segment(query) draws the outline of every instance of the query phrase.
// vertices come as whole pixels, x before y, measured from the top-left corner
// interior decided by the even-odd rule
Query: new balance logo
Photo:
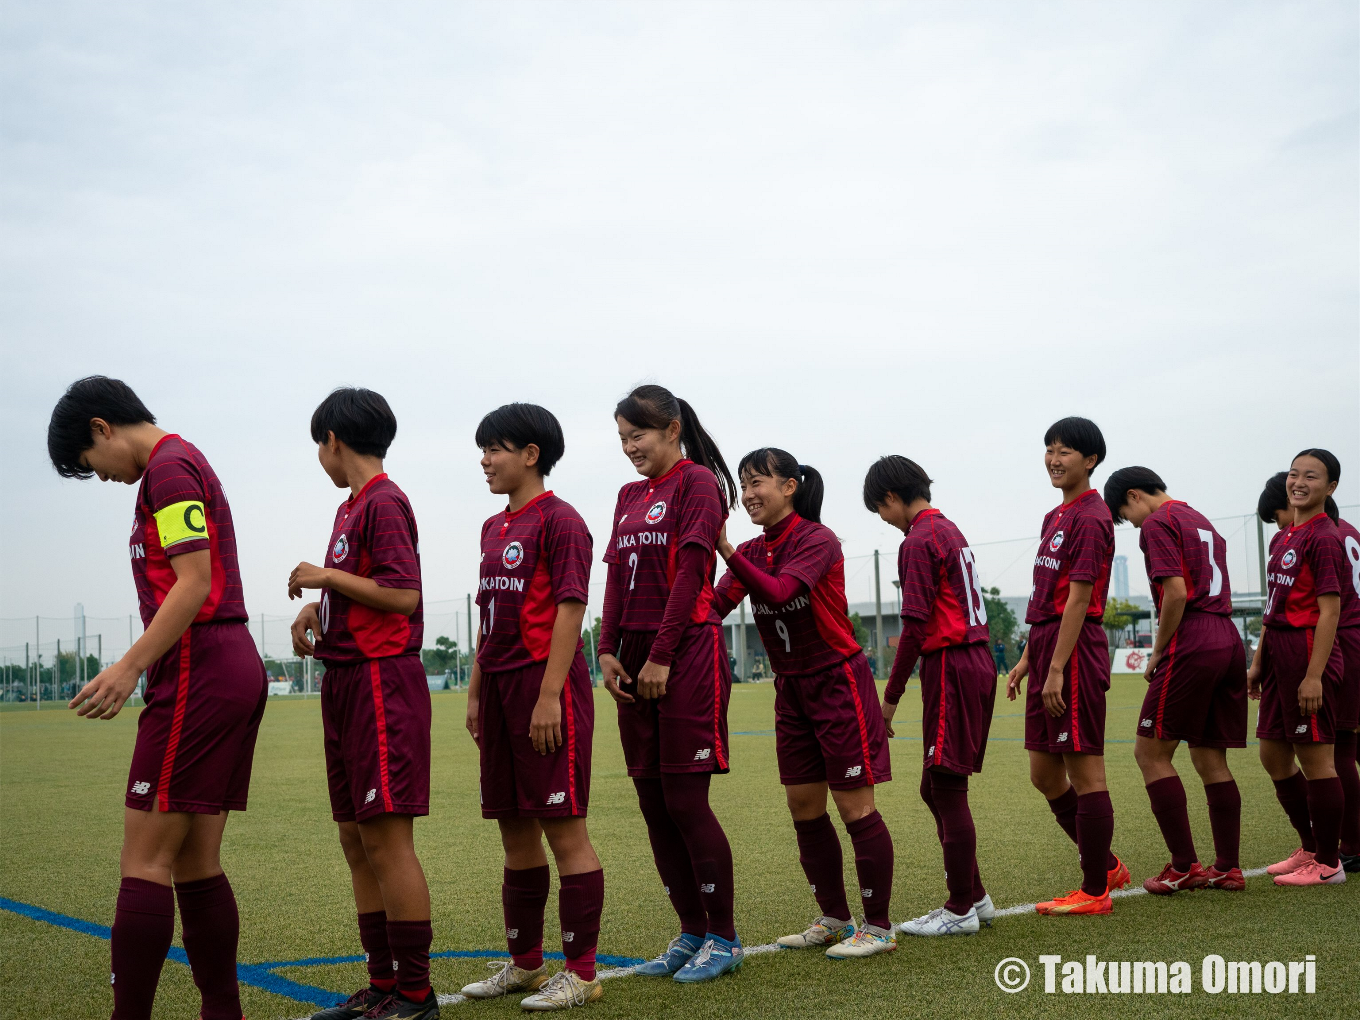
[[[694,758],[697,761],[707,760],[712,753],[710,748],[703,748],[696,751]]]
[[[664,891],[668,898],[670,894],[670,890],[669,886],[663,886]]]
[[[562,941],[565,942],[572,942],[574,939],[574,932],[564,931],[561,933]]]
[[[506,935],[508,939],[514,939],[519,937],[519,928],[506,928]]]
[[[872,898],[873,894],[873,888],[863,888],[859,891],[861,892],[861,897],[865,899]]]
[[[847,769],[845,775],[846,778],[856,777],[861,774],[863,767],[857,765]]]
[[[925,755],[926,759],[932,757],[934,753],[935,747],[933,744],[927,750]]]
[[[703,893],[713,893],[715,890],[715,884],[711,883],[707,883],[700,886],[700,891]]]
[[[1066,742],[1068,739],[1068,732],[1064,731],[1059,734],[1058,738],[1058,742]]]
[[[1141,727],[1151,727],[1153,724],[1153,720],[1150,718],[1146,718],[1141,721]]]
[[[365,798],[365,804],[370,803],[374,801],[376,797],[376,788],[369,790]]]
[[[565,791],[558,791],[548,795],[546,802],[549,805],[556,805],[564,803],[565,797]]]
[[[150,783],[147,781],[137,781],[132,786],[132,794],[141,795],[148,793],[150,789]]]
[[[1302,734],[1306,732],[1307,728],[1307,724],[1301,724],[1295,728],[1295,734]]]

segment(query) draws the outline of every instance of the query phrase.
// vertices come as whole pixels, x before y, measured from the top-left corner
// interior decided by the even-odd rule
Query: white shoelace
[[[560,991],[565,991],[573,1004],[578,1007],[586,1004],[586,994],[585,985],[579,981],[573,982],[569,971],[561,971],[551,977],[545,985],[537,994],[546,997]]]

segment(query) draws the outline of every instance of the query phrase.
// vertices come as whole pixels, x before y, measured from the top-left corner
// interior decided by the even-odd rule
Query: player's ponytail
[[[616,405],[615,416],[641,428],[666,429],[671,421],[678,421],[681,427],[680,442],[686,458],[713,471],[723,495],[725,504],[729,509],[736,506],[738,489],[716,443],[702,426],[692,407],[685,401],[678,399],[667,388],[654,384],[646,384],[636,388]]]
[[[777,448],[760,448],[745,455],[739,464],[738,475],[759,474],[778,479],[793,479],[797,484],[792,499],[794,511],[804,518],[819,524],[824,492],[823,478],[816,469],[808,465],[801,464],[787,451]]]

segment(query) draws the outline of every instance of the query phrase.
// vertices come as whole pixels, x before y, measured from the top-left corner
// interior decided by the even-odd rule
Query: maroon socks
[[[1114,860],[1110,850],[1114,827],[1114,815],[1108,790],[1077,796],[1076,824],[1077,840],[1083,875],[1082,890],[1089,895],[1102,896],[1108,891],[1108,871]]]
[[[174,928],[174,895],[170,887],[136,878],[122,878],[112,932],[112,984],[114,996],[113,1020],[149,1020],[161,969],[172,941]]]
[[[584,981],[593,981],[596,975],[596,952],[604,894],[603,870],[560,876],[559,915],[566,969],[574,972]]]
[[[1198,855],[1195,851],[1188,813],[1186,794],[1181,780],[1177,774],[1147,784],[1146,788],[1153,812],[1171,856],[1172,867],[1179,872],[1188,872],[1193,864],[1198,863]]]
[[[415,1002],[422,1002],[430,995],[429,968],[429,952],[432,941],[432,928],[429,920],[415,921],[396,921],[388,920],[387,925],[388,941],[396,966],[396,990],[406,998]]]
[[[1340,731],[1335,734],[1334,757],[1335,768],[1342,785],[1345,799],[1341,823],[1340,842],[1341,852],[1350,855],[1360,854],[1360,773],[1356,766],[1357,736],[1356,731]]]
[[[943,833],[941,839],[949,898],[945,905],[948,910],[959,915],[967,914],[974,902],[985,895],[985,891],[975,895],[975,885],[980,886],[976,857],[976,831],[968,802],[968,777],[957,773],[929,770],[932,798]]]
[[[503,872],[502,901],[508,949],[516,966],[529,971],[543,966],[542,944],[545,908],[549,893],[550,873],[547,864],[533,868],[517,870],[506,868]]]
[[[894,868],[894,848],[890,834],[879,812],[875,810],[865,817],[846,825],[854,849],[857,874],[859,880],[865,920],[873,926],[890,929],[889,908]]]
[[[201,1020],[241,1020],[242,1014],[236,968],[239,933],[239,914],[232,888],[224,873],[209,878],[176,884],[175,889],[181,918],[183,943],[190,962],[193,980],[201,992]]]
[[[707,932],[731,941],[735,939],[733,862],[730,846],[725,833],[709,805],[708,795],[711,773],[664,773],[661,780],[666,810],[682,837],[692,866],[693,879],[697,881],[700,900],[707,915]]]
[[[851,920],[844,883],[843,858],[840,839],[827,812],[819,817],[804,821],[794,820],[800,862],[823,916],[843,921]]]
[[[387,919],[385,911],[379,911],[357,914],[361,943],[365,952],[370,984],[382,991],[390,993],[395,987],[394,963],[387,936]]]
[[[638,795],[640,809],[645,821],[656,867],[666,892],[678,916],[682,932],[701,940],[708,930],[707,913],[700,898],[691,860],[684,838],[667,810],[661,779],[634,778],[633,782]]]
[[[1316,852],[1317,848],[1310,819],[1308,783],[1301,771],[1297,771],[1287,779],[1274,781],[1277,798],[1300,838],[1300,845],[1305,851]]]
[[[1223,782],[1205,785],[1205,792],[1216,857],[1214,867],[1217,871],[1226,872],[1239,866],[1241,796],[1234,779]]]
[[[1339,866],[1338,849],[1342,813],[1345,805],[1345,796],[1341,780],[1335,776],[1331,778],[1307,781],[1307,802],[1313,826],[1313,833],[1316,844],[1315,859],[1326,867]]]
[[[1080,847],[1077,826],[1077,817],[1079,798],[1074,787],[1069,786],[1063,794],[1056,798],[1048,800],[1048,804],[1057,822],[1070,839]],[[1106,865],[1107,872],[1117,866],[1117,860],[1110,851]]]

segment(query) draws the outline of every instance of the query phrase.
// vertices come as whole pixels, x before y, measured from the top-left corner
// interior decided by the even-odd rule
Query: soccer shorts
[[[923,711],[922,738],[925,746],[923,768],[937,767],[965,775],[981,771],[994,707],[998,676],[993,659],[984,643],[943,647],[923,657],[920,669]]]
[[[793,676],[776,675],[775,724],[777,757],[781,784],[794,785],[827,782],[832,789],[851,789],[891,781],[890,751],[876,687],[865,656],[861,653],[832,668],[816,674]]]
[[[1344,673],[1341,643],[1335,641],[1324,671],[1322,705],[1316,714],[1304,716],[1301,712],[1298,699],[1298,688],[1306,674],[1313,647],[1314,629],[1269,627],[1264,633],[1265,646],[1262,655],[1261,695],[1256,733],[1258,738],[1295,743],[1334,743],[1337,711]]]
[[[1185,740],[1191,747],[1237,748],[1246,747],[1247,725],[1246,669],[1244,644],[1230,617],[1210,613],[1187,612],[1152,674],[1139,717],[1136,735],[1161,740]]]
[[[1071,656],[1063,671],[1062,697],[1066,707],[1060,716],[1054,718],[1045,708],[1041,694],[1053,656],[1061,621],[1056,618],[1032,625],[1028,645],[1030,669],[1027,694],[1025,749],[1059,754],[1068,753],[1103,754],[1107,691],[1110,685],[1110,662],[1107,637],[1099,621],[1086,618]]]
[[[1338,628],[1335,639],[1342,649],[1343,669],[1335,716],[1335,724],[1338,731],[1360,730],[1360,626]]]

